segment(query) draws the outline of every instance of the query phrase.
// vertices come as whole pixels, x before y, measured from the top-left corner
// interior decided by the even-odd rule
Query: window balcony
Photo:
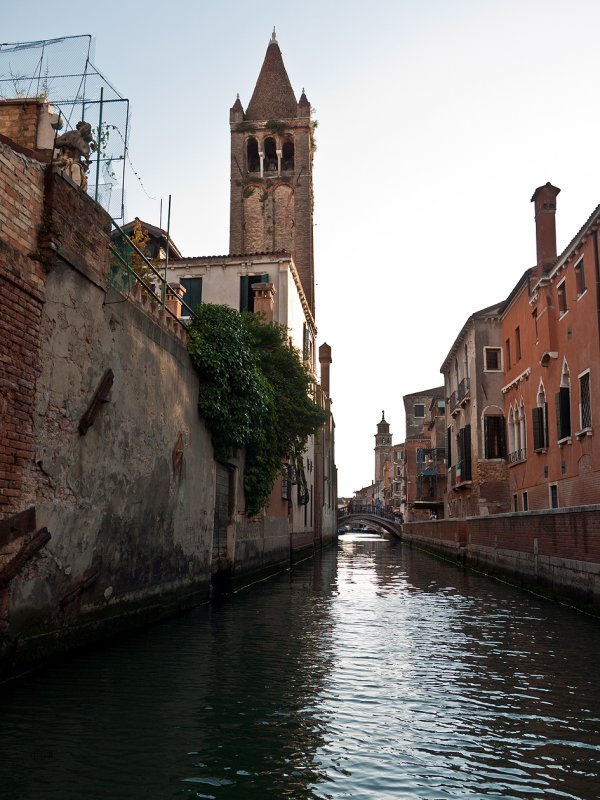
[[[522,462],[526,460],[527,456],[527,452],[526,448],[523,448],[512,452],[508,454],[507,459],[507,463],[510,465]]]

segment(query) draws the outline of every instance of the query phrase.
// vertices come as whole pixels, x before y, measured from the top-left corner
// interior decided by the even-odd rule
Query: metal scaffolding
[[[98,201],[114,219],[124,219],[125,164],[128,157],[129,101],[121,95],[92,63],[93,40],[90,34],[29,42],[0,44],[0,99],[36,98],[46,100],[61,117],[63,124],[61,133],[75,128],[80,119],[91,123],[97,148],[90,162],[88,178],[88,193]]]

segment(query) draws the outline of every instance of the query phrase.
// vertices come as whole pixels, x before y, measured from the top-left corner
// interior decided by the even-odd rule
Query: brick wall
[[[102,207],[58,170],[55,168],[47,173],[46,186],[46,207],[43,231],[40,246],[49,255],[54,252],[62,259],[81,271],[104,288],[107,284],[109,271],[109,249],[111,226],[110,217]],[[78,220],[82,224],[73,224]]]
[[[44,167],[37,161],[17,152],[0,141],[0,296],[2,300],[0,319],[0,520],[22,509],[33,490],[29,483],[29,466],[33,459],[33,436],[32,432],[35,382],[39,371],[38,359],[40,326],[45,275],[42,264],[30,256],[37,251],[37,238],[42,222],[44,191]]]
[[[42,103],[36,99],[15,99],[0,101],[0,133],[22,146],[31,149],[36,148],[37,139],[39,110]]]
[[[409,523],[404,525],[404,540],[416,544],[525,582],[544,590],[549,587],[553,594],[566,597],[576,602],[600,608],[600,507],[596,506],[469,518],[462,520],[447,520],[435,522]]]
[[[43,295],[32,282],[24,277],[28,269],[33,274],[35,270],[31,261],[0,240],[0,295],[2,299],[2,312],[0,316],[0,520],[23,508],[25,499],[31,496],[33,490],[29,484],[29,466],[34,456],[33,419],[35,382],[39,372],[38,359],[40,325],[43,301]]]
[[[42,219],[42,212],[44,197],[44,166],[37,161],[15,151],[0,141],[0,238],[21,253],[27,255],[37,250],[37,241]],[[39,286],[42,282],[40,273]]]

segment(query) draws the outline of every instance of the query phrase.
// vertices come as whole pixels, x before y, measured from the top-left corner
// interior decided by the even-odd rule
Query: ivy
[[[201,379],[199,409],[211,433],[216,456],[227,459],[236,448],[246,448],[244,483],[247,514],[254,515],[267,505],[276,478],[286,460],[296,461],[302,457],[309,435],[316,432],[327,420],[328,414],[309,397],[311,379],[300,358],[298,351],[289,345],[287,329],[282,325],[265,322],[261,315],[239,313],[227,306],[205,304],[198,307],[190,332],[189,352]]]

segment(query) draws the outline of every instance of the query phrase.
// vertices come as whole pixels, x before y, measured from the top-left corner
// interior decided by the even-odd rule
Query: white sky
[[[333,350],[331,386],[336,424],[339,495],[348,495],[374,479],[374,434],[383,408],[396,442],[404,440],[403,395],[442,384],[439,367],[469,314],[506,297],[524,270],[536,261],[532,193],[548,180],[561,188],[557,213],[558,251],[566,245],[598,203],[599,54],[600,2],[595,0],[305,0],[302,4],[252,3],[247,0],[173,0],[169,5],[155,0],[107,0],[66,15],[54,3],[31,1],[2,10],[1,42],[28,41],[90,32],[96,39],[94,63],[132,104],[130,157],[149,194],[158,199],[150,202],[129,169],[126,184],[127,216],[159,223],[159,199],[172,195],[171,236],[186,256],[228,253],[229,199],[229,109],[238,94],[247,107],[274,26],[296,96],[305,88],[319,123],[315,161],[315,255],[318,344],[327,341]]]

